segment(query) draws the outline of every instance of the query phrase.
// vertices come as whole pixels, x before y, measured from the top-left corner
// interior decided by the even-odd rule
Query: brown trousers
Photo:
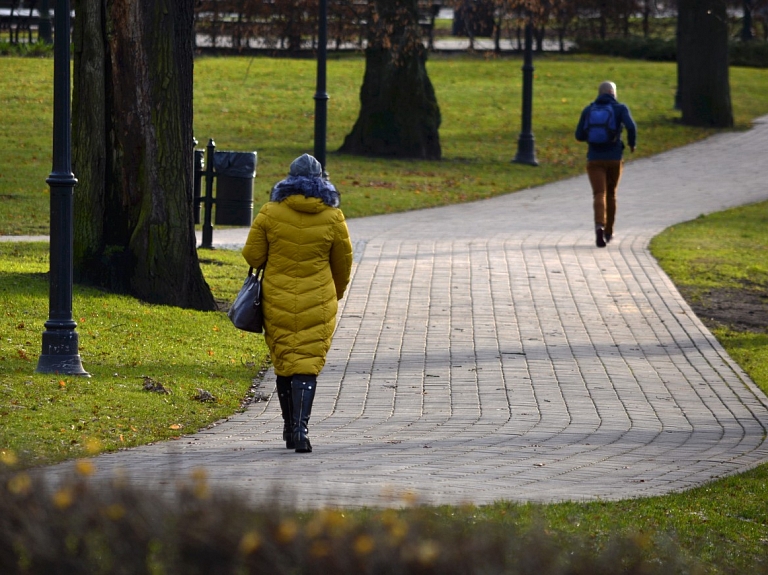
[[[587,172],[593,192],[594,226],[603,227],[606,233],[612,236],[617,205],[616,198],[616,191],[621,177],[623,164],[623,160],[589,160],[587,164]]]

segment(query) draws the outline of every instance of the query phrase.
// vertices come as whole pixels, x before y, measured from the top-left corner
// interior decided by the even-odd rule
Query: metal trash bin
[[[216,178],[215,225],[251,226],[253,218],[253,183],[256,172],[257,152],[225,152],[215,151],[214,156],[214,167]]]

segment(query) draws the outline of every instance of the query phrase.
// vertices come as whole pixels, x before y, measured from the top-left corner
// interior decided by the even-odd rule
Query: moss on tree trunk
[[[193,0],[115,0],[106,4],[99,0],[77,0],[75,5],[78,16],[75,31],[75,56],[73,118],[74,171],[80,182],[75,192],[75,278],[136,296],[147,301],[206,310],[215,309],[215,303],[198,264],[192,209],[192,122]]]

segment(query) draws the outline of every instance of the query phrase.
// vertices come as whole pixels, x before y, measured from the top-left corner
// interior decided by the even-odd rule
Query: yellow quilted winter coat
[[[256,268],[267,260],[263,282],[264,337],[270,352],[276,375],[287,376],[298,374],[318,375],[323,368],[336,323],[337,301],[342,298],[349,282],[352,264],[352,248],[345,219],[340,209],[327,205],[321,198],[290,195],[281,201],[270,201],[263,206],[252,224],[247,241],[242,253],[248,264]]]

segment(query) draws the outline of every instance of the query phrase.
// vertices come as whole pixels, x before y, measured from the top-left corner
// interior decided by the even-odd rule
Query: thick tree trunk
[[[416,0],[375,0],[375,15],[366,52],[366,69],[360,94],[361,108],[358,119],[339,151],[351,154],[390,157],[403,157],[436,160],[442,157],[438,133],[441,117],[435,94],[425,66],[427,51],[421,43]]]
[[[651,0],[644,0],[643,6],[642,17],[642,23],[643,37],[648,39],[650,31],[650,18],[652,7]]]
[[[743,17],[741,37],[742,41],[750,41],[754,39],[754,36],[752,28],[752,0],[743,0]]]
[[[193,0],[76,0],[75,57],[73,113],[73,161],[79,182],[75,196],[75,245],[74,262],[76,279],[134,295],[146,301],[199,309],[215,309],[215,303],[201,272],[197,257],[192,208],[192,146]]]
[[[599,36],[601,40],[605,40],[607,35],[607,17],[606,13],[608,8],[606,2],[600,2],[599,21]]]
[[[730,96],[728,61],[728,30],[725,0],[678,0],[677,60],[680,102],[683,124],[699,126],[730,127],[734,124]]]

